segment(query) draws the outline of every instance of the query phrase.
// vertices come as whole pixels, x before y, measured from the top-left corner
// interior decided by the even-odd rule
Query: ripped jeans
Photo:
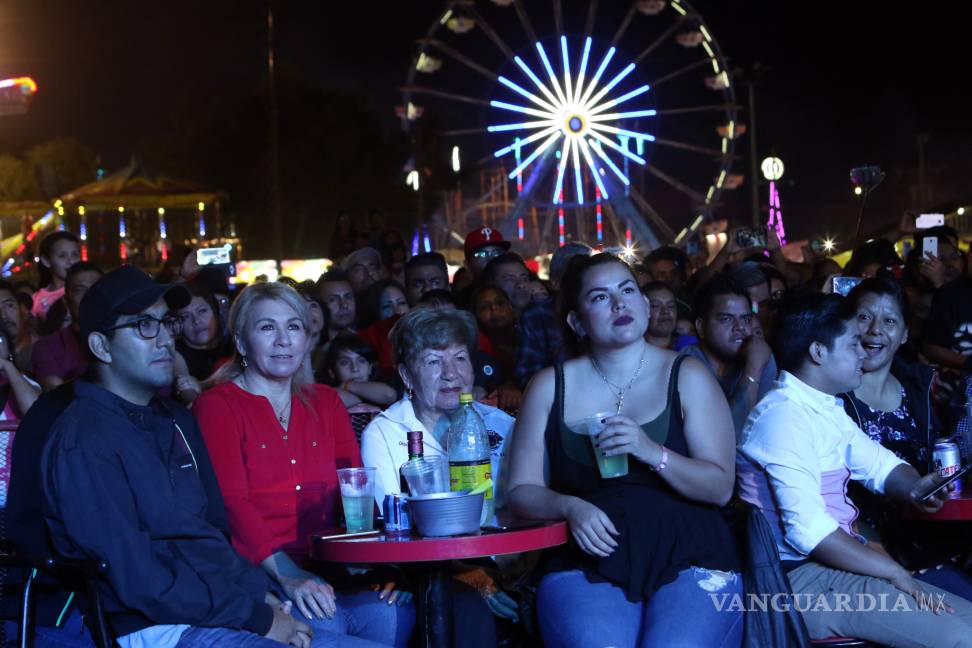
[[[537,607],[541,632],[546,648],[645,648],[663,646],[667,648],[739,648],[743,635],[743,617],[740,611],[717,610],[709,594],[714,593],[733,595],[743,593],[742,578],[738,574],[692,567],[680,572],[676,580],[659,588],[650,600],[637,603],[628,601],[622,589],[610,583],[590,583],[580,569],[550,573],[541,580],[537,595]]]

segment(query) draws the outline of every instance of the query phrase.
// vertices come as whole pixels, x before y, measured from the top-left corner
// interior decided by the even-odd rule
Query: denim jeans
[[[295,607],[292,612],[295,617],[311,626],[314,635],[312,643],[313,648],[337,647],[345,648],[375,648],[379,646],[393,646],[404,648],[407,644],[415,623],[415,612],[412,603],[399,607],[378,599],[376,591],[363,591],[337,594],[337,611],[332,619],[306,619]],[[183,634],[177,648],[212,648],[229,645],[251,648],[279,648],[280,644],[252,633],[224,628],[192,627]]]
[[[742,578],[735,573],[714,571],[693,567],[680,572],[676,580],[659,588],[650,600],[637,603],[628,601],[622,589],[610,583],[591,583],[581,570],[554,572],[544,577],[538,589],[537,602],[540,629],[546,648],[645,648],[661,646],[668,648],[736,648],[741,645],[743,633],[742,612],[717,609],[709,594],[743,594]]]

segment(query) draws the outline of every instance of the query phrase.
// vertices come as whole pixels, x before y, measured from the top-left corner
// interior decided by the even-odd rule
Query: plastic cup
[[[374,512],[375,468],[345,468],[337,470],[345,516],[347,533],[355,533],[373,530],[374,526]]]
[[[602,478],[609,479],[628,475],[628,453],[605,457],[597,446],[597,437],[606,427],[602,420],[616,415],[611,412],[598,413],[577,421],[567,423],[568,428],[575,433],[590,437],[591,442],[598,469]]]
[[[448,464],[443,456],[430,456],[408,462],[403,468],[404,473],[410,492],[412,496],[442,493],[451,491],[448,476]]]

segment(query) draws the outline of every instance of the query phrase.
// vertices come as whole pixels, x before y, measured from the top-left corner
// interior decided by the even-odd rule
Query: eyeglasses
[[[149,316],[146,316],[139,319],[126,323],[103,329],[102,332],[108,332],[124,328],[135,328],[140,336],[144,339],[149,340],[157,338],[161,330],[163,324],[170,335],[174,335],[180,326],[177,318],[170,316],[160,319]]]
[[[498,256],[503,253],[501,249],[495,248],[480,248],[472,253],[472,256],[476,258],[490,258]]]

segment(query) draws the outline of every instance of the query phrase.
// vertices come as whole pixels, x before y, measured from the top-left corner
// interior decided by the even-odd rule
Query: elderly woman
[[[303,383],[299,369],[305,358],[308,341],[309,316],[307,303],[294,289],[280,282],[253,284],[240,295],[230,311],[229,327],[235,347],[234,357],[211,377],[210,388],[197,399],[194,409],[211,456],[228,512],[234,547],[244,556],[263,567],[315,630],[315,636],[334,635],[334,641],[346,646],[406,645],[415,619],[411,607],[389,606],[371,591],[339,591],[305,568],[310,535],[336,525],[339,491],[336,468],[362,465],[345,408],[333,388]]]
[[[380,503],[386,493],[400,493],[399,467],[407,461],[407,432],[422,430],[425,456],[447,456],[445,445],[451,414],[458,410],[460,393],[471,393],[475,379],[471,353],[477,348],[478,334],[475,321],[470,313],[449,308],[421,306],[404,315],[391,331],[395,361],[408,395],[379,414],[364,430],[361,441],[363,464],[376,468],[376,498]],[[495,627],[478,596],[463,588],[455,596],[455,644],[465,646],[495,645]],[[482,417],[488,431],[492,459],[492,475],[497,510],[505,505],[505,448],[515,420],[499,409],[475,402],[473,406]],[[515,604],[480,571],[459,577],[480,590],[490,608],[498,615],[515,618]]]
[[[710,596],[742,594],[742,582],[733,537],[719,509],[729,501],[734,485],[734,431],[728,405],[711,373],[697,361],[649,344],[644,339],[649,320],[649,305],[628,265],[610,253],[572,259],[561,285],[561,314],[576,358],[537,373],[527,389],[511,451],[508,499],[512,512],[529,519],[566,519],[575,542],[550,560],[537,592],[537,611],[544,644],[550,648],[580,646],[739,646],[742,639],[742,612],[716,611]],[[627,469],[602,477],[604,457],[624,456]],[[599,435],[590,439],[580,433],[598,424]]]
[[[377,469],[376,497],[380,502],[386,493],[399,493],[399,467],[408,460],[406,432],[423,430],[425,456],[446,456],[445,439],[449,428],[450,414],[458,410],[460,393],[471,393],[475,377],[471,358],[477,347],[477,327],[472,315],[466,311],[421,307],[409,312],[398,321],[391,332],[395,361],[407,395],[378,415],[364,431],[362,437],[362,455],[365,465]],[[482,417],[489,433],[492,458],[492,472],[498,508],[504,506],[506,442],[515,420],[501,410],[476,402],[473,406]]]

